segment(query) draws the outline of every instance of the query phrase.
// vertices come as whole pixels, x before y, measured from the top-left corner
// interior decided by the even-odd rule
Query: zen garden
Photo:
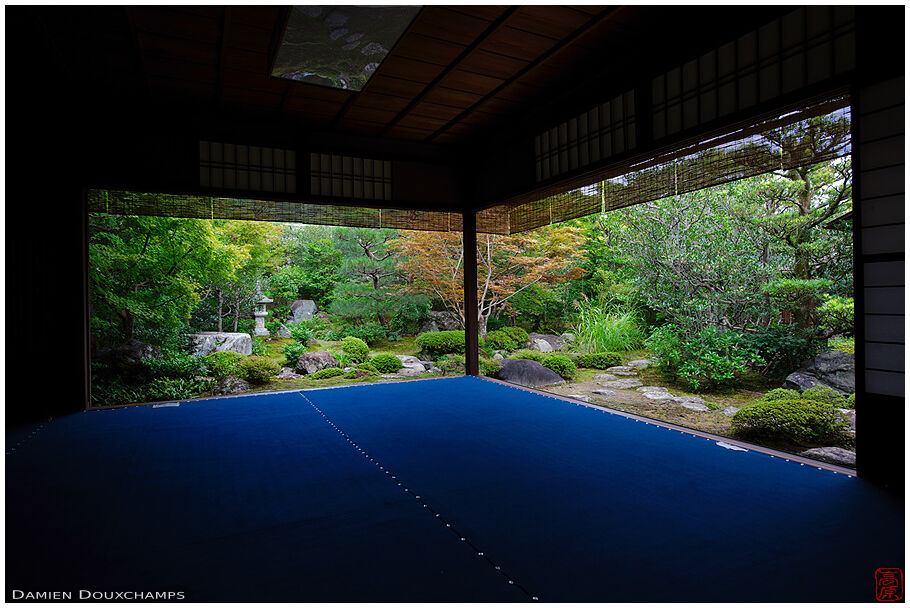
[[[854,388],[852,194],[849,158],[767,174],[510,235],[478,234],[478,306],[481,374],[589,403],[854,467]],[[89,241],[93,407],[187,399],[241,393],[386,382],[464,374],[465,365],[462,233],[338,227],[263,222],[90,214]],[[824,125],[830,138],[849,138],[848,123]],[[578,197],[602,197],[603,183],[577,191]]]

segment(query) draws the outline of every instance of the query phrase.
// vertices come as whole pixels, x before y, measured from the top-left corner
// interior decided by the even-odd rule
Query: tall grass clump
[[[637,349],[642,345],[646,336],[637,315],[631,309],[618,309],[610,310],[595,303],[583,302],[579,305],[579,320],[574,332],[581,349],[587,352],[619,352]]]

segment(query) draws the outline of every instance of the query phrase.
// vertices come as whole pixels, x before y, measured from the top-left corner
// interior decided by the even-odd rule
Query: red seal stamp
[[[876,600],[885,602],[894,601],[901,601],[904,595],[903,588],[903,576],[901,568],[878,568],[875,572],[875,586]]]

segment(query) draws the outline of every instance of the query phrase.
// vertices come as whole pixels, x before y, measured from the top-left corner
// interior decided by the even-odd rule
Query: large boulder
[[[513,360],[507,358],[501,362],[501,369],[497,372],[496,377],[507,382],[523,386],[533,387],[560,384],[565,383],[564,379],[555,372],[535,361],[526,359]]]
[[[318,309],[314,301],[312,300],[294,300],[291,304],[289,322],[293,323],[297,323],[301,321],[313,319]]]
[[[226,395],[246,391],[250,389],[250,385],[245,381],[239,378],[232,376],[227,376],[216,384],[212,391],[214,395]]]
[[[806,450],[800,453],[800,455],[806,457],[837,465],[848,467],[856,467],[856,453],[839,447],[820,447]]]
[[[561,337],[551,334],[544,334],[530,333],[529,338],[528,347],[533,350],[537,350],[542,352],[567,351],[566,341]]]
[[[287,367],[281,367],[280,371],[276,376],[276,378],[281,379],[299,379],[304,377],[304,376],[295,372],[293,368]]]
[[[111,348],[98,350],[93,357],[94,362],[105,364],[109,366],[112,372],[120,374],[128,374],[137,369],[142,360],[149,357],[154,358],[161,356],[159,352],[149,344],[134,339]]]
[[[276,337],[283,338],[291,338],[292,336],[289,329],[285,324],[281,323],[279,329],[275,332]]]
[[[416,370],[417,373],[422,373],[430,369],[434,364],[430,361],[423,361],[414,356],[402,355],[397,355],[402,364],[402,368]],[[401,374],[401,370],[399,370],[398,374]]]
[[[302,374],[312,374],[323,369],[333,367],[340,367],[338,362],[329,352],[323,351],[305,353],[298,358],[295,368],[296,372]]]
[[[855,392],[855,358],[854,354],[834,350],[820,354],[802,363],[800,368],[785,378],[784,387],[803,391],[814,386],[827,386],[845,394],[851,394]]]
[[[423,333],[441,331],[461,330],[463,327],[459,316],[454,313],[447,311],[430,311],[425,319],[420,324],[418,328],[418,333]]]
[[[246,355],[252,355],[252,337],[247,333],[217,332],[198,332],[190,335],[190,349],[191,355],[196,357],[205,356],[213,352],[231,351]]]

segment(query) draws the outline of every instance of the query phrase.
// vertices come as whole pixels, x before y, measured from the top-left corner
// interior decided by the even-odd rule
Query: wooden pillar
[[[479,376],[478,345],[478,311],[477,288],[477,249],[476,216],[474,210],[466,210],[463,214],[464,274],[465,343],[465,352],[466,374],[475,376]]]

